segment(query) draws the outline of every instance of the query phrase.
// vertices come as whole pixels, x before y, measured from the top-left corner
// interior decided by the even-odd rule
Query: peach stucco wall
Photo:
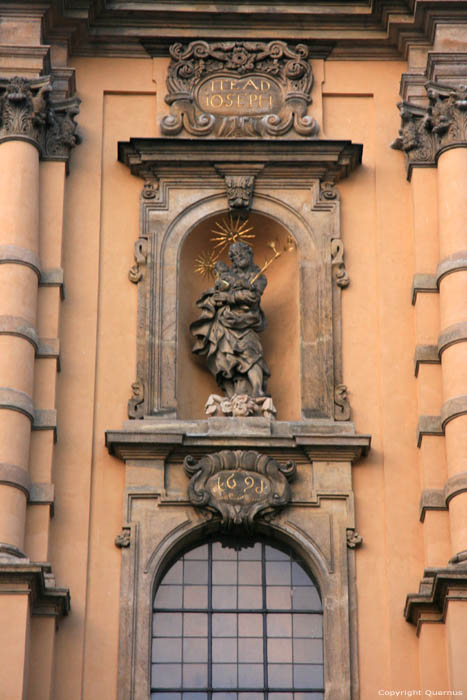
[[[61,623],[55,647],[55,700],[114,700],[117,690],[120,550],[113,545],[122,523],[123,463],[109,455],[104,444],[104,430],[117,428],[126,420],[127,402],[135,376],[137,289],[128,279],[134,241],[138,234],[139,195],[141,184],[117,159],[117,142],[134,137],[158,137],[157,117],[165,108],[164,61],[75,58],[77,90],[82,101],[79,122],[83,143],[74,150],[65,193],[63,259],[67,295],[61,309],[61,372],[58,378],[59,435],[54,457],[55,509],[49,551],[58,583],[70,587],[73,611]],[[402,62],[318,62],[317,73],[323,77],[313,88],[324,93],[313,105],[327,139],[348,139],[364,145],[362,166],[341,184],[342,232],[351,284],[343,293],[343,366],[357,432],[372,434],[371,454],[353,468],[357,527],[365,542],[357,554],[358,623],[361,699],[373,700],[380,689],[421,688],[419,664],[419,647],[415,629],[404,620],[403,609],[406,593],[417,590],[424,565],[423,529],[417,514],[421,483],[415,435],[417,418],[417,388],[412,361],[415,338],[415,312],[409,301],[414,264],[410,185],[405,181],[402,156],[388,147],[400,125],[396,106]],[[427,658],[436,656],[436,643],[425,643]],[[436,626],[435,638],[442,639],[442,626]]]

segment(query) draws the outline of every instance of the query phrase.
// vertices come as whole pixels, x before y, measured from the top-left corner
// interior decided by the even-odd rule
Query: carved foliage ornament
[[[301,136],[315,136],[319,130],[317,122],[307,112],[313,80],[308,47],[303,44],[291,46],[282,41],[260,42],[247,42],[235,41],[211,43],[199,40],[185,45],[177,43],[170,47],[171,60],[167,80],[168,94],[165,101],[171,106],[171,113],[162,119],[161,127],[163,134],[176,135],[184,129],[190,134],[196,136],[216,135],[220,137],[234,137],[281,136],[293,128]]]
[[[42,78],[28,80],[20,77],[0,80],[0,138],[23,137],[31,140],[38,146],[42,153],[43,157],[51,159],[57,158],[64,159],[68,158],[71,149],[81,141],[77,133],[77,124],[74,118],[79,112],[80,99],[76,97],[54,102],[51,98],[52,89],[50,75]]]
[[[185,472],[191,478],[188,488],[188,495],[192,504],[221,515],[221,523],[224,528],[229,529],[235,526],[241,526],[249,530],[253,529],[255,518],[259,515],[266,519],[272,518],[277,511],[288,504],[291,496],[289,482],[295,476],[296,468],[295,464],[290,462],[283,466],[271,457],[254,451],[230,451],[226,450],[202,457],[198,462],[191,456],[186,457],[184,463]]]
[[[445,147],[467,142],[467,86],[452,87],[428,81],[425,85],[429,103],[427,108],[405,102],[398,103],[401,116],[401,126],[398,136],[390,146],[395,149],[404,151],[407,155],[408,165],[434,165],[438,152]]]

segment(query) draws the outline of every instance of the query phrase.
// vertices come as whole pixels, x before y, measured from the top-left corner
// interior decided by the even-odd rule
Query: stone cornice
[[[445,621],[449,600],[467,600],[467,568],[464,561],[457,565],[453,565],[445,568],[434,568],[426,569],[418,593],[412,593],[407,595],[404,612],[406,620],[417,626],[417,634],[419,634],[421,624],[425,622],[433,623]]]
[[[0,561],[0,582],[3,593],[27,593],[30,599],[31,613],[35,615],[56,617],[69,614],[70,606],[70,596],[68,588],[57,588],[50,563],[31,563],[19,560],[20,563]]]
[[[10,79],[0,77],[0,142],[11,140],[24,140],[35,146],[44,160],[59,160],[68,163],[71,149],[81,141],[77,133],[77,124],[74,118],[79,112],[79,97],[53,100],[52,76],[30,79],[16,76]]]
[[[191,170],[194,178],[199,179],[201,172],[214,173],[217,164],[225,166],[231,163],[253,164],[256,169],[258,164],[264,165],[264,174],[272,172],[293,178],[295,174],[313,178],[338,180],[350,174],[361,162],[362,146],[348,141],[336,141],[304,139],[217,139],[139,138],[133,138],[128,142],[119,142],[118,151],[118,160],[130,168],[132,174],[144,178],[151,176],[171,175],[180,176],[182,169]]]

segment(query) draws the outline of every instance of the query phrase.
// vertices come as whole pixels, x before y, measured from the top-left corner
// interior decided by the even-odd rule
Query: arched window
[[[287,548],[278,548],[262,542],[236,549],[221,541],[213,541],[192,549],[179,558],[166,573],[156,591],[153,613],[151,700],[203,700],[210,698],[221,700],[239,699],[246,700],[324,700],[323,663],[323,610],[318,588],[302,562]]]

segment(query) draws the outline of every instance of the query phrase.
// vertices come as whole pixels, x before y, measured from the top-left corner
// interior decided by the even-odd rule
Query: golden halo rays
[[[230,246],[233,242],[250,240],[255,238],[255,234],[251,232],[254,226],[249,226],[248,219],[244,219],[240,216],[234,218],[231,214],[227,217],[215,222],[215,228],[211,230],[213,236],[210,240],[214,247],[210,250],[202,251],[195,260],[194,271],[204,277],[214,277],[214,266],[226,248]]]

